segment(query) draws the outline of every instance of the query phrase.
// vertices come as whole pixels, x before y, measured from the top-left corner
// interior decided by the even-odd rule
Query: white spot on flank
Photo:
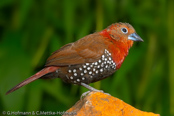
[[[70,78],[71,79],[73,79],[72,75]]]
[[[82,80],[85,80],[84,76],[83,78],[82,76]]]
[[[100,63],[101,63],[101,60],[97,61]]]
[[[88,67],[87,70],[90,70],[90,67]]]
[[[86,63],[86,65],[89,65],[89,63]]]
[[[84,70],[84,73],[87,73],[87,70]]]
[[[85,75],[83,74],[85,73],[81,73],[81,76]]]
[[[86,68],[86,65],[83,65],[83,68]]]
[[[104,64],[102,62],[101,67],[104,67]]]
[[[95,62],[95,66],[96,65],[99,63]]]
[[[76,69],[74,69],[73,72],[76,72]]]
[[[80,79],[77,79],[78,82],[80,82]]]
[[[82,70],[81,66],[79,69],[80,70]]]
[[[92,74],[91,70],[89,73],[90,74]]]
[[[74,76],[77,76],[77,73],[74,73]]]
[[[108,53],[108,51],[109,50],[105,49],[105,53]]]
[[[97,69],[93,68],[93,72],[94,71]]]
[[[67,71],[70,73],[73,71],[69,70]]]

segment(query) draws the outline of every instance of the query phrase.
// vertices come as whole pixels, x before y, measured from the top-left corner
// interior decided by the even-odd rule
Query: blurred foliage
[[[71,107],[80,97],[83,92],[88,90],[79,86],[64,83],[61,79],[47,80],[40,79],[6,96],[5,92],[12,87],[43,68],[45,62],[52,52],[58,49],[63,45],[77,40],[84,36],[94,32],[99,31],[116,22],[127,22],[133,25],[139,35],[144,39],[144,43],[135,43],[133,47],[132,47],[121,68],[111,77],[91,85],[96,88],[101,89],[141,110],[154,112],[162,115],[160,116],[174,116],[174,33],[174,0],[144,0],[142,1],[136,0],[57,0],[0,0],[0,77],[0,112],[4,111],[65,111]]]

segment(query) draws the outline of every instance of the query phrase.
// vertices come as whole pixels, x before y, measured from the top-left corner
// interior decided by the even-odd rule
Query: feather
[[[104,37],[98,34],[99,33],[95,33],[90,35],[89,35],[73,43],[69,44],[66,45],[62,47],[62,48],[55,52],[48,58],[45,66],[64,66],[80,64],[87,63],[87,62],[89,63],[94,62],[100,59],[100,58],[103,53],[106,46],[104,41],[105,41]]]

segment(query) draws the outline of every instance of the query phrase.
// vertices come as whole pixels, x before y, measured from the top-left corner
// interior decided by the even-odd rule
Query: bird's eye
[[[125,28],[122,28],[121,31],[125,34],[129,33],[127,32],[129,31]]]

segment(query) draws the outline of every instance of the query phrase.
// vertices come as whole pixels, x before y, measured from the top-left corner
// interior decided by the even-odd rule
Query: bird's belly
[[[62,67],[57,71],[58,77],[62,79],[64,81],[69,83],[78,84],[82,83],[82,82],[87,84],[101,80],[109,76],[115,72],[116,70],[116,64],[112,59],[111,54],[107,51],[105,51],[105,52],[98,61],[92,63],[88,63],[76,65],[71,65],[67,67]]]

